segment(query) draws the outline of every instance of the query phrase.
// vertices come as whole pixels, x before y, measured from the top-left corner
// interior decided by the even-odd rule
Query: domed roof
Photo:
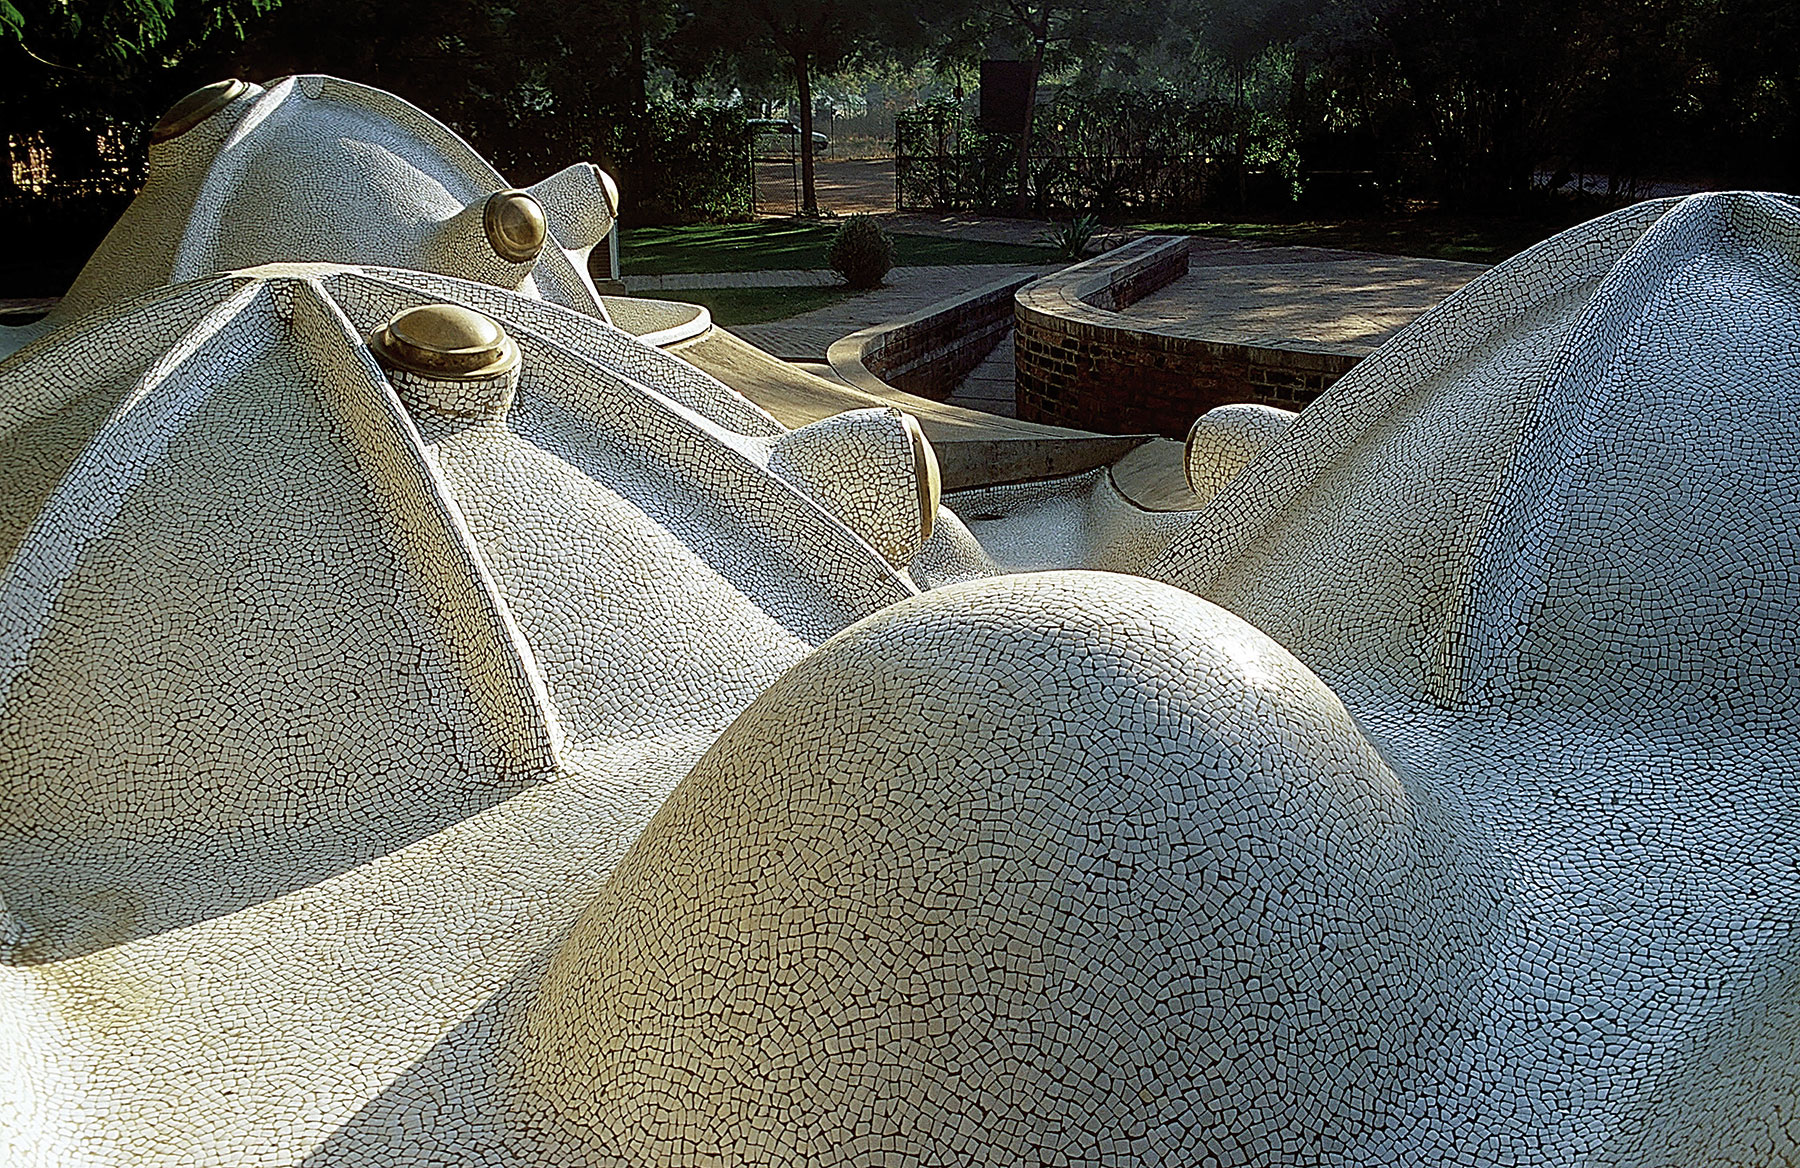
[[[1392,340],[1307,411],[1147,570],[1243,614],[1326,675],[1455,704],[1577,710],[1590,719],[1640,707],[1684,708],[1703,699],[1735,722],[1785,720],[1800,700],[1800,680],[1769,675],[1761,663],[1800,644],[1800,589],[1789,567],[1800,553],[1800,350],[1800,211],[1789,197],[1735,191],[1639,204],[1567,231],[1481,276]]]
[[[710,377],[588,316],[494,287],[411,271],[283,264],[163,288],[50,333],[0,365],[0,984],[0,1017],[13,1037],[42,1023],[66,1036],[34,1050],[18,1094],[68,1116],[126,1079],[76,1070],[90,1058],[185,1095],[130,1157],[141,1164],[218,1137],[217,1123],[252,1123],[296,1162],[366,1101],[468,1020],[587,899],[594,879],[715,736],[775,677],[840,628],[917,590],[842,517],[766,464],[781,427]],[[366,339],[385,328],[416,348],[517,350],[507,410],[470,419],[437,410],[375,359]],[[137,1129],[48,1118],[6,1128],[11,1148],[51,1163]],[[918,529],[914,453],[895,445],[893,515]],[[127,1017],[48,1004],[46,991],[115,1001],[127,982],[147,988]],[[184,1035],[279,1032],[252,1060],[234,1039],[211,1049]],[[441,1138],[465,1148],[480,1108],[462,1101]],[[236,1115],[190,1103],[228,1077]],[[482,1035],[482,1059],[501,1064],[497,1036]],[[361,1088],[336,1082],[347,1062],[361,1068]],[[471,1089],[469,1080],[435,1077],[436,1091]],[[324,1082],[328,1107],[307,1112]]]

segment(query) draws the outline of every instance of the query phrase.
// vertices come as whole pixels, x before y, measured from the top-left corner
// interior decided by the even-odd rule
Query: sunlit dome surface
[[[1640,205],[1572,229],[1483,276],[1401,333],[1297,418],[1238,412],[1198,426],[1187,460],[1199,510],[1142,512],[1098,475],[976,493],[992,530],[1060,571],[1003,575],[940,498],[931,446],[899,409],[867,408],[790,431],[738,393],[616,327],[546,268],[465,270],[446,237],[525,254],[536,219],[495,174],[397,99],[325,78],[205,95],[177,118],[199,195],[148,191],[81,279],[84,291],[0,367],[0,1151],[27,1165],[1288,1163],[1781,1164],[1799,1158],[1793,925],[1800,916],[1796,709],[1800,215],[1788,197],[1734,192]],[[313,231],[311,217],[378,147],[399,159],[375,205]],[[272,195],[230,152],[285,124],[290,160]],[[290,200],[257,223],[215,213],[251,196]],[[551,191],[532,190],[570,270]],[[973,579],[921,593],[947,563]]]

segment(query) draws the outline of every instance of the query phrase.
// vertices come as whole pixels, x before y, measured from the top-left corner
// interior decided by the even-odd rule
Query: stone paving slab
[[[1455,263],[1426,259],[1415,259],[1371,252],[1308,246],[1290,246],[1206,236],[1189,236],[1189,267],[1320,263],[1383,260],[1399,260],[1409,263]],[[1464,265],[1478,268],[1484,265]]]
[[[783,320],[734,327],[730,330],[754,345],[783,359],[822,361],[832,342],[868,326],[897,320],[936,303],[1008,277],[1046,272],[1052,269],[1028,265],[989,264],[894,269],[885,287],[850,297],[835,304]]]
[[[1255,256],[1211,252],[1226,262],[1206,263],[1209,253],[1192,253],[1189,273],[1122,311],[1126,320],[1193,338],[1270,346],[1337,344],[1370,350],[1485,270],[1483,265],[1358,253],[1317,253],[1322,249],[1270,249]]]
[[[1009,331],[979,365],[969,373],[946,400],[948,404],[982,411],[1004,417],[1013,418],[1017,417],[1015,388],[1016,376],[1013,333]]]
[[[650,291],[672,291],[725,288],[757,288],[842,286],[843,278],[834,271],[806,269],[739,272],[705,272],[634,276],[627,273],[623,280],[630,295]],[[881,291],[897,288],[923,288],[935,284],[947,289],[962,289],[968,282],[961,273],[978,271],[1036,273],[1048,274],[1060,265],[970,264],[958,265],[903,266],[891,269]],[[956,291],[946,291],[945,296],[954,295]]]
[[[830,270],[770,270],[757,272],[684,273],[655,275],[626,275],[623,279],[628,294],[635,295],[650,291],[675,291],[696,289],[737,288],[809,287],[842,285],[842,277]]]

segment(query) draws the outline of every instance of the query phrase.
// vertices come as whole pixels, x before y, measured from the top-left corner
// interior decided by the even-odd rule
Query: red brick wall
[[[863,365],[883,382],[907,392],[937,400],[947,398],[966,375],[973,370],[1013,327],[1013,295],[1030,279],[1022,277],[1004,287],[916,321],[889,330],[861,354]]]
[[[1156,433],[1183,438],[1196,417],[1215,406],[1237,402],[1257,402],[1298,410],[1359,362],[1360,357],[1334,352],[1257,347],[1144,331],[1111,314],[1186,272],[1187,253],[1167,240],[1146,239],[1121,250],[1109,272],[1105,257],[1041,283],[1015,301],[1016,399],[1020,419],[1112,433]],[[1044,294],[1049,281],[1066,280],[1063,288]]]
[[[1299,410],[1356,364],[1359,357],[1250,347],[1119,329],[1104,329],[1087,323],[1021,312],[1016,322],[1017,405],[1020,419],[1113,433],[1158,433],[1181,439],[1197,416],[1214,407],[1235,402],[1256,402]]]

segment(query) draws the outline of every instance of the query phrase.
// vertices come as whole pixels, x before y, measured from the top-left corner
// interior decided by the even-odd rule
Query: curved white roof
[[[64,314],[0,367],[0,1151],[11,1164],[1220,1163],[1534,1164],[1777,1163],[1796,1159],[1796,840],[1800,336],[1800,214],[1789,197],[1734,193],[1639,205],[1562,234],[1480,278],[1399,335],[1297,418],[1215,425],[1207,507],[1146,517],[1116,492],[1080,506],[1044,487],[990,494],[1080,527],[1042,540],[1158,579],[1086,572],[980,578],[921,595],[902,571],[930,530],[938,492],[929,448],[898,411],[870,408],[791,433],[725,386],[613,328],[550,270],[462,271],[453,246],[499,177],[411,106],[325,78],[254,89],[166,146],[150,190],[95,260]],[[474,308],[511,340],[478,351],[460,380],[366,342],[405,309]],[[599,190],[594,174],[569,172],[542,190],[553,233],[579,244],[601,220],[551,215],[552,194]],[[949,520],[932,553],[981,572],[992,562]]]

